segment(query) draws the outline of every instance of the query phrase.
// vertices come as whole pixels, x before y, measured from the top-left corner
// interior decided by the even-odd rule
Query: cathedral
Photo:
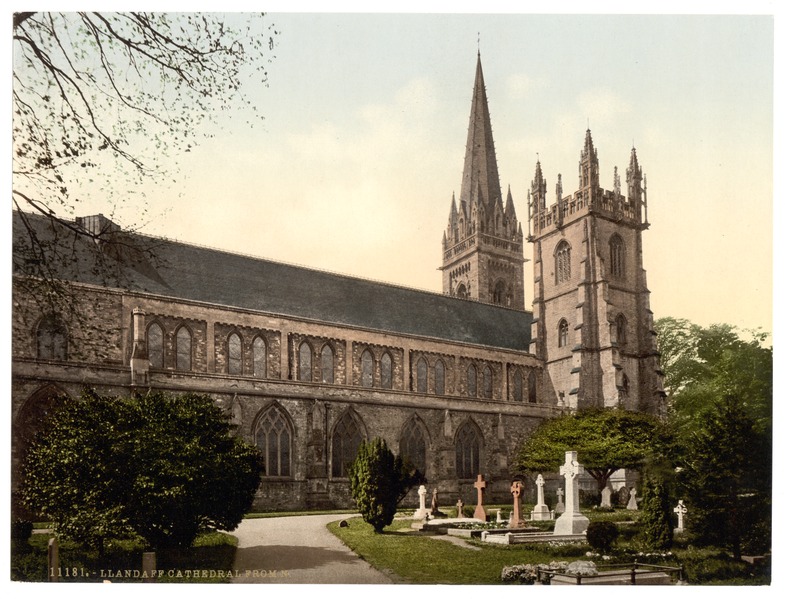
[[[260,448],[266,467],[253,507],[258,510],[351,507],[347,470],[361,441],[380,437],[419,468],[445,504],[474,500],[473,482],[480,473],[488,482],[488,501],[508,501],[516,449],[539,424],[566,411],[592,406],[612,406],[658,414],[664,409],[664,394],[642,255],[642,232],[648,227],[646,183],[634,148],[626,172],[626,196],[616,171],[611,191],[600,188],[598,155],[588,130],[579,161],[580,188],[564,196],[559,175],[550,205],[540,163],[535,164],[524,224],[518,217],[510,189],[502,196],[481,62],[478,53],[460,195],[453,196],[442,241],[442,295],[335,274],[128,232],[100,214],[65,223],[27,213],[14,214],[12,397],[14,474],[44,416],[64,396],[77,397],[86,386],[108,395],[126,395],[151,389],[174,393],[195,392],[210,395],[236,425],[237,434]],[[49,261],[67,294],[62,302],[46,301],[18,259],[32,235],[40,248],[68,259]],[[526,311],[524,292],[524,245],[532,244],[533,311]]]

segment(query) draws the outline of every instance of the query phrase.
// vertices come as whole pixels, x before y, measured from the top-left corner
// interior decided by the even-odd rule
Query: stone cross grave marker
[[[426,503],[426,495],[427,491],[425,485],[420,485],[418,490],[419,500],[419,507],[414,513],[413,517],[417,519],[425,518],[427,514]]]
[[[612,507],[611,497],[612,499],[612,489],[608,480],[608,484],[602,489],[601,496],[601,507],[608,508]]]
[[[565,510],[565,506],[563,501],[564,495],[564,490],[560,486],[557,490],[557,496],[558,500],[554,511],[558,514],[562,514]]]
[[[630,489],[630,498],[626,506],[628,510],[632,510],[634,511],[638,510],[636,498],[636,490],[634,487]]]
[[[538,474],[535,483],[537,487],[537,503],[531,513],[531,519],[540,521],[543,520],[551,520],[551,514],[548,507],[545,503],[544,494],[544,488],[545,482],[541,474]]]
[[[677,529],[676,527],[675,532],[683,532],[684,528],[684,517],[688,510],[680,498],[677,505],[673,511],[677,514],[678,522]]]
[[[457,504],[456,503],[457,513],[457,518],[464,518],[463,510],[464,504],[460,498],[459,497]]]
[[[483,498],[484,490],[486,487],[486,483],[483,478],[482,474],[478,474],[476,482],[472,485],[477,489],[477,504],[473,515],[475,519],[486,521],[486,515],[483,504]]]
[[[565,455],[565,462],[560,468],[560,473],[565,479],[566,498],[565,511],[556,521],[553,535],[576,535],[585,533],[589,523],[588,519],[579,512],[579,478],[584,472],[584,468],[578,461],[576,451],[567,451]]]
[[[517,528],[522,526],[523,522],[520,516],[520,497],[523,490],[523,484],[517,480],[512,483],[510,490],[513,496],[513,509],[510,516],[509,525],[510,528]]]

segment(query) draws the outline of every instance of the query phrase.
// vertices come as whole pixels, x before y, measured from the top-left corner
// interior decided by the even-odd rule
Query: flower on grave
[[[518,564],[520,565],[507,566],[502,569],[501,576],[502,581],[508,583],[532,584],[536,581],[537,575],[537,566],[532,564]]]
[[[586,576],[598,575],[598,571],[595,564],[591,561],[578,560],[569,563],[566,570],[567,574]]]

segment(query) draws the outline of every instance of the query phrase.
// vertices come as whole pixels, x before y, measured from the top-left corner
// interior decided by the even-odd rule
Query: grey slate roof
[[[523,312],[444,295],[347,276],[161,239],[123,232],[123,246],[153,247],[154,264],[132,251],[122,251],[122,259],[110,261],[121,266],[122,286],[132,291],[147,292],[175,298],[389,332],[422,336],[516,350],[529,351],[531,312]],[[62,278],[93,284],[115,286],[106,282],[100,268],[96,267],[96,253],[91,247],[91,241],[80,238],[74,242],[74,234],[57,228],[58,242],[76,249],[75,257],[58,267]],[[42,238],[51,238],[55,231],[46,217],[26,215]],[[20,226],[19,214],[14,216],[14,247],[25,243],[25,232]]]

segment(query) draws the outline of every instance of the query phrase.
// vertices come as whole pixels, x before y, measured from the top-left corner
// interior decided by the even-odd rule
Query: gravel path
[[[240,574],[232,580],[237,583],[371,584],[392,584],[391,579],[373,568],[350,550],[326,528],[327,523],[351,517],[350,514],[332,515],[296,516],[275,518],[245,519],[232,534],[238,538],[238,549],[236,553],[234,568]]]

